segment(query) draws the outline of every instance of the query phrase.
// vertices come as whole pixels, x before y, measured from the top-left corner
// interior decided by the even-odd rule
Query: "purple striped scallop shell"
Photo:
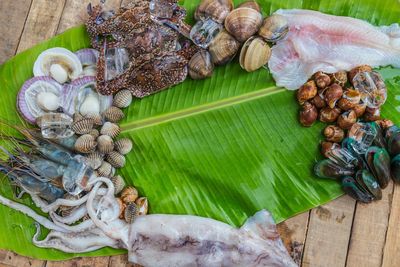
[[[84,48],[86,49],[82,49],[74,53],[76,54],[79,59],[83,67],[92,65],[96,65],[99,57],[99,53],[97,50],[89,48]]]

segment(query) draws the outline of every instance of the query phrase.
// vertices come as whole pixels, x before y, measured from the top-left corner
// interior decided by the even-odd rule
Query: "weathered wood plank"
[[[348,254],[347,261],[347,267],[354,267],[359,266],[368,267],[376,267],[381,266],[386,237],[386,233],[389,222],[390,206],[392,201],[393,189],[393,184],[391,183],[383,192],[382,200],[367,204],[358,203],[356,207]]]
[[[140,267],[140,265],[139,265],[128,263],[128,256],[129,255],[126,254],[122,255],[114,256],[110,257],[109,263],[109,267],[118,267],[122,266],[129,267]]]
[[[86,257],[84,258],[77,258],[72,260],[64,261],[47,261],[46,267],[68,267],[72,266],[77,267],[87,267],[91,266],[96,267],[107,267],[109,262],[109,257]],[[122,266],[124,265],[119,265]]]
[[[33,0],[32,2],[31,9],[27,18],[24,30],[18,48],[17,53],[27,49],[40,42],[48,39],[54,36],[57,30],[58,26],[65,4],[65,0],[54,0],[50,1],[46,0]]]
[[[315,267],[340,267],[345,266],[353,218],[355,207],[355,201],[348,196],[344,196],[318,208],[311,211],[306,240],[302,266],[306,267],[310,266]]]
[[[25,267],[41,267],[45,266],[45,261],[38,260],[32,259],[18,255],[18,254],[8,251],[1,250],[0,253],[0,266]]]
[[[396,267],[400,266],[400,206],[400,185],[395,185],[394,188],[393,197],[391,203],[391,207],[390,214],[389,223],[386,235],[386,241],[383,256],[382,267]]]
[[[0,42],[1,46],[0,53],[0,64],[1,64],[14,55],[17,49],[20,38],[24,28],[26,18],[30,9],[31,3],[32,0],[0,0],[0,25],[4,25],[0,29]]]
[[[295,217],[289,219],[284,222],[280,223],[277,227],[279,233],[284,242],[285,246],[296,263],[300,265],[302,258],[304,250],[304,245],[306,238],[309,219],[310,212],[306,212]]]

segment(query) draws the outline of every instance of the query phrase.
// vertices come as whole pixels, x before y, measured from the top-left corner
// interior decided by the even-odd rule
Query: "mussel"
[[[264,19],[263,23],[258,33],[259,35],[269,42],[276,42],[280,40],[285,37],[289,30],[288,22],[286,18],[283,16],[276,14],[273,15]]]
[[[382,191],[377,181],[371,173],[367,170],[360,170],[355,174],[355,179],[359,186],[367,192],[373,195],[374,199],[378,200],[382,199]]]
[[[237,53],[240,47],[240,43],[231,35],[225,30],[223,30],[217,35],[211,43],[208,49],[211,56],[212,62],[216,65],[222,65],[228,63]]]
[[[244,45],[241,51],[239,61],[241,67],[248,72],[251,72],[256,70],[267,64],[268,61],[271,55],[271,49],[267,43],[263,39],[259,37],[251,37]]]
[[[242,7],[233,10],[225,19],[225,27],[228,32],[232,35],[240,42],[244,42],[247,40],[257,32],[261,26],[262,22],[262,17],[261,13],[251,8],[246,7]]]
[[[391,136],[386,140],[388,140],[387,144],[388,152],[389,152],[391,156],[395,156],[399,154],[400,154],[400,129],[399,129],[395,126],[391,126],[386,132],[386,136]]]
[[[354,174],[355,172],[353,168],[347,168],[335,163],[335,162],[330,159],[327,159],[320,161],[316,164],[314,168],[314,172],[318,177],[328,179],[336,179],[340,178],[344,176],[349,176]]]
[[[400,154],[398,154],[392,159],[391,164],[391,174],[393,179],[396,183],[400,183]]]
[[[373,200],[373,196],[369,193],[364,190],[365,189],[360,188],[355,179],[349,176],[347,176],[342,179],[341,185],[343,190],[344,191],[351,197],[358,201],[365,203],[369,203]]]
[[[206,50],[202,50],[198,52],[191,58],[191,59],[188,64],[190,77],[195,80],[204,79],[212,76],[214,69],[214,65],[211,60],[211,56],[209,52]]]
[[[382,189],[386,188],[389,182],[391,177],[390,166],[390,157],[386,149],[377,147],[372,145],[366,152],[365,157],[367,164],[370,170],[373,174]]]

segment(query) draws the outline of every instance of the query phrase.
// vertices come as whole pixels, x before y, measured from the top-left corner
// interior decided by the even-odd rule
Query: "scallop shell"
[[[106,135],[102,135],[97,138],[98,147],[97,145],[98,152],[106,154],[112,152],[114,149],[114,144],[113,140],[110,136]]]
[[[75,133],[79,135],[88,134],[93,128],[93,126],[94,124],[92,119],[84,118],[82,120],[76,121],[72,124],[71,128]]]
[[[119,135],[120,131],[121,131],[119,126],[117,124],[110,122],[105,122],[100,131],[101,134],[103,135],[107,135],[111,137],[112,138],[114,138]]]
[[[136,201],[137,198],[138,200],[138,192],[136,188],[131,186],[129,186],[122,190],[121,194],[121,198],[124,203],[128,203]]]
[[[188,64],[190,77],[195,80],[204,79],[212,76],[214,69],[214,64],[212,63],[210,53],[206,50],[202,50],[198,52],[190,59],[190,60]]]
[[[222,24],[229,13],[233,8],[234,5],[232,0],[202,0],[198,7],[197,8],[194,15],[196,20],[203,20],[209,18],[210,18],[219,23]]]
[[[95,170],[96,170],[101,166],[104,161],[104,155],[98,152],[94,152],[92,153],[91,153],[86,156],[88,164],[91,167]]]
[[[120,91],[114,96],[113,103],[114,106],[120,108],[125,108],[129,106],[132,102],[132,93],[128,90],[125,89]]]
[[[118,194],[125,188],[126,184],[123,178],[119,175],[115,176],[114,175],[111,179],[112,183],[114,184],[115,194],[116,195]]]
[[[103,115],[106,120],[114,123],[118,122],[123,119],[125,115],[124,114],[121,109],[113,106],[112,106],[108,108],[108,109],[104,111]]]
[[[128,138],[124,138],[117,140],[115,143],[115,150],[123,155],[125,155],[129,153],[132,149],[133,148],[133,144],[131,140]]]
[[[262,24],[262,17],[261,13],[251,8],[245,7],[241,7],[243,8],[238,8],[232,11],[227,17],[225,21],[225,27],[228,32],[232,35],[240,42],[244,42],[252,36],[258,31]]]
[[[134,202],[129,202],[131,203],[127,203],[124,212],[124,218],[126,222],[130,224],[134,222],[134,221],[138,215],[139,214],[139,210],[137,206]]]
[[[74,149],[78,152],[87,154],[90,153],[94,152],[95,148],[96,148],[97,144],[95,140],[92,135],[86,134],[78,138],[74,146]]]
[[[248,72],[251,72],[256,70],[267,64],[267,63],[271,56],[271,49],[267,43],[260,37],[253,37],[246,41],[241,51],[239,61],[241,67]]]
[[[137,204],[138,210],[138,215],[146,215],[148,212],[148,201],[146,197],[140,197],[134,202]]]
[[[98,130],[97,129],[93,129],[89,132],[90,136],[91,134],[96,140],[97,138],[100,134]]]
[[[98,176],[103,177],[109,177],[112,171],[112,166],[108,162],[104,161],[101,165],[96,171]]]
[[[118,152],[114,151],[113,151],[106,155],[106,159],[113,167],[117,168],[121,168],[125,166],[126,160],[124,156]]]
[[[223,30],[217,35],[208,48],[211,56],[212,62],[216,65],[222,65],[228,63],[237,53],[240,47],[240,42],[239,42],[231,35],[225,30]]]

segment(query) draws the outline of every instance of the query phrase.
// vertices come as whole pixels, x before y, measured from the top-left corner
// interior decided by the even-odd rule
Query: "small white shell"
[[[112,138],[114,138],[119,135],[120,131],[121,131],[119,126],[117,124],[110,122],[105,122],[100,131],[101,134],[103,135],[107,135],[111,137]]]
[[[113,182],[115,190],[115,194],[117,195],[118,194],[125,188],[126,184],[123,178],[119,175],[112,177],[111,180]]]
[[[121,168],[125,166],[126,161],[125,157],[121,154],[115,151],[113,151],[106,155],[106,159],[113,167],[117,168]]]
[[[96,148],[97,144],[95,140],[92,135],[86,134],[78,138],[75,143],[74,148],[77,152],[84,153],[86,153],[85,154],[94,152],[95,148]]]
[[[128,138],[121,138],[115,142],[115,150],[122,154],[122,155],[126,155],[127,154],[132,150],[133,146],[133,145],[132,141]]]
[[[90,132],[93,128],[93,126],[94,124],[92,119],[84,118],[83,119],[76,121],[75,120],[71,127],[71,128],[76,134],[81,135],[90,133]]]
[[[97,170],[97,172],[96,170],[98,176],[103,177],[109,177],[111,174],[112,170],[112,166],[108,162],[104,161],[101,165]]]
[[[106,120],[114,123],[118,122],[124,118],[125,116],[122,110],[121,109],[114,106],[110,106],[107,110],[104,111],[103,115]]]
[[[43,91],[44,92],[40,92],[36,97],[36,101],[39,107],[45,111],[54,111],[58,109],[60,105],[60,97],[57,95],[51,92],[47,92]]]
[[[132,102],[132,93],[128,90],[125,89],[120,91],[114,96],[113,103],[114,106],[120,108],[125,108],[129,106]]]
[[[114,143],[111,137],[107,135],[102,135],[97,138],[98,146],[97,148],[100,153],[102,153],[106,154],[112,152],[114,149]]]

